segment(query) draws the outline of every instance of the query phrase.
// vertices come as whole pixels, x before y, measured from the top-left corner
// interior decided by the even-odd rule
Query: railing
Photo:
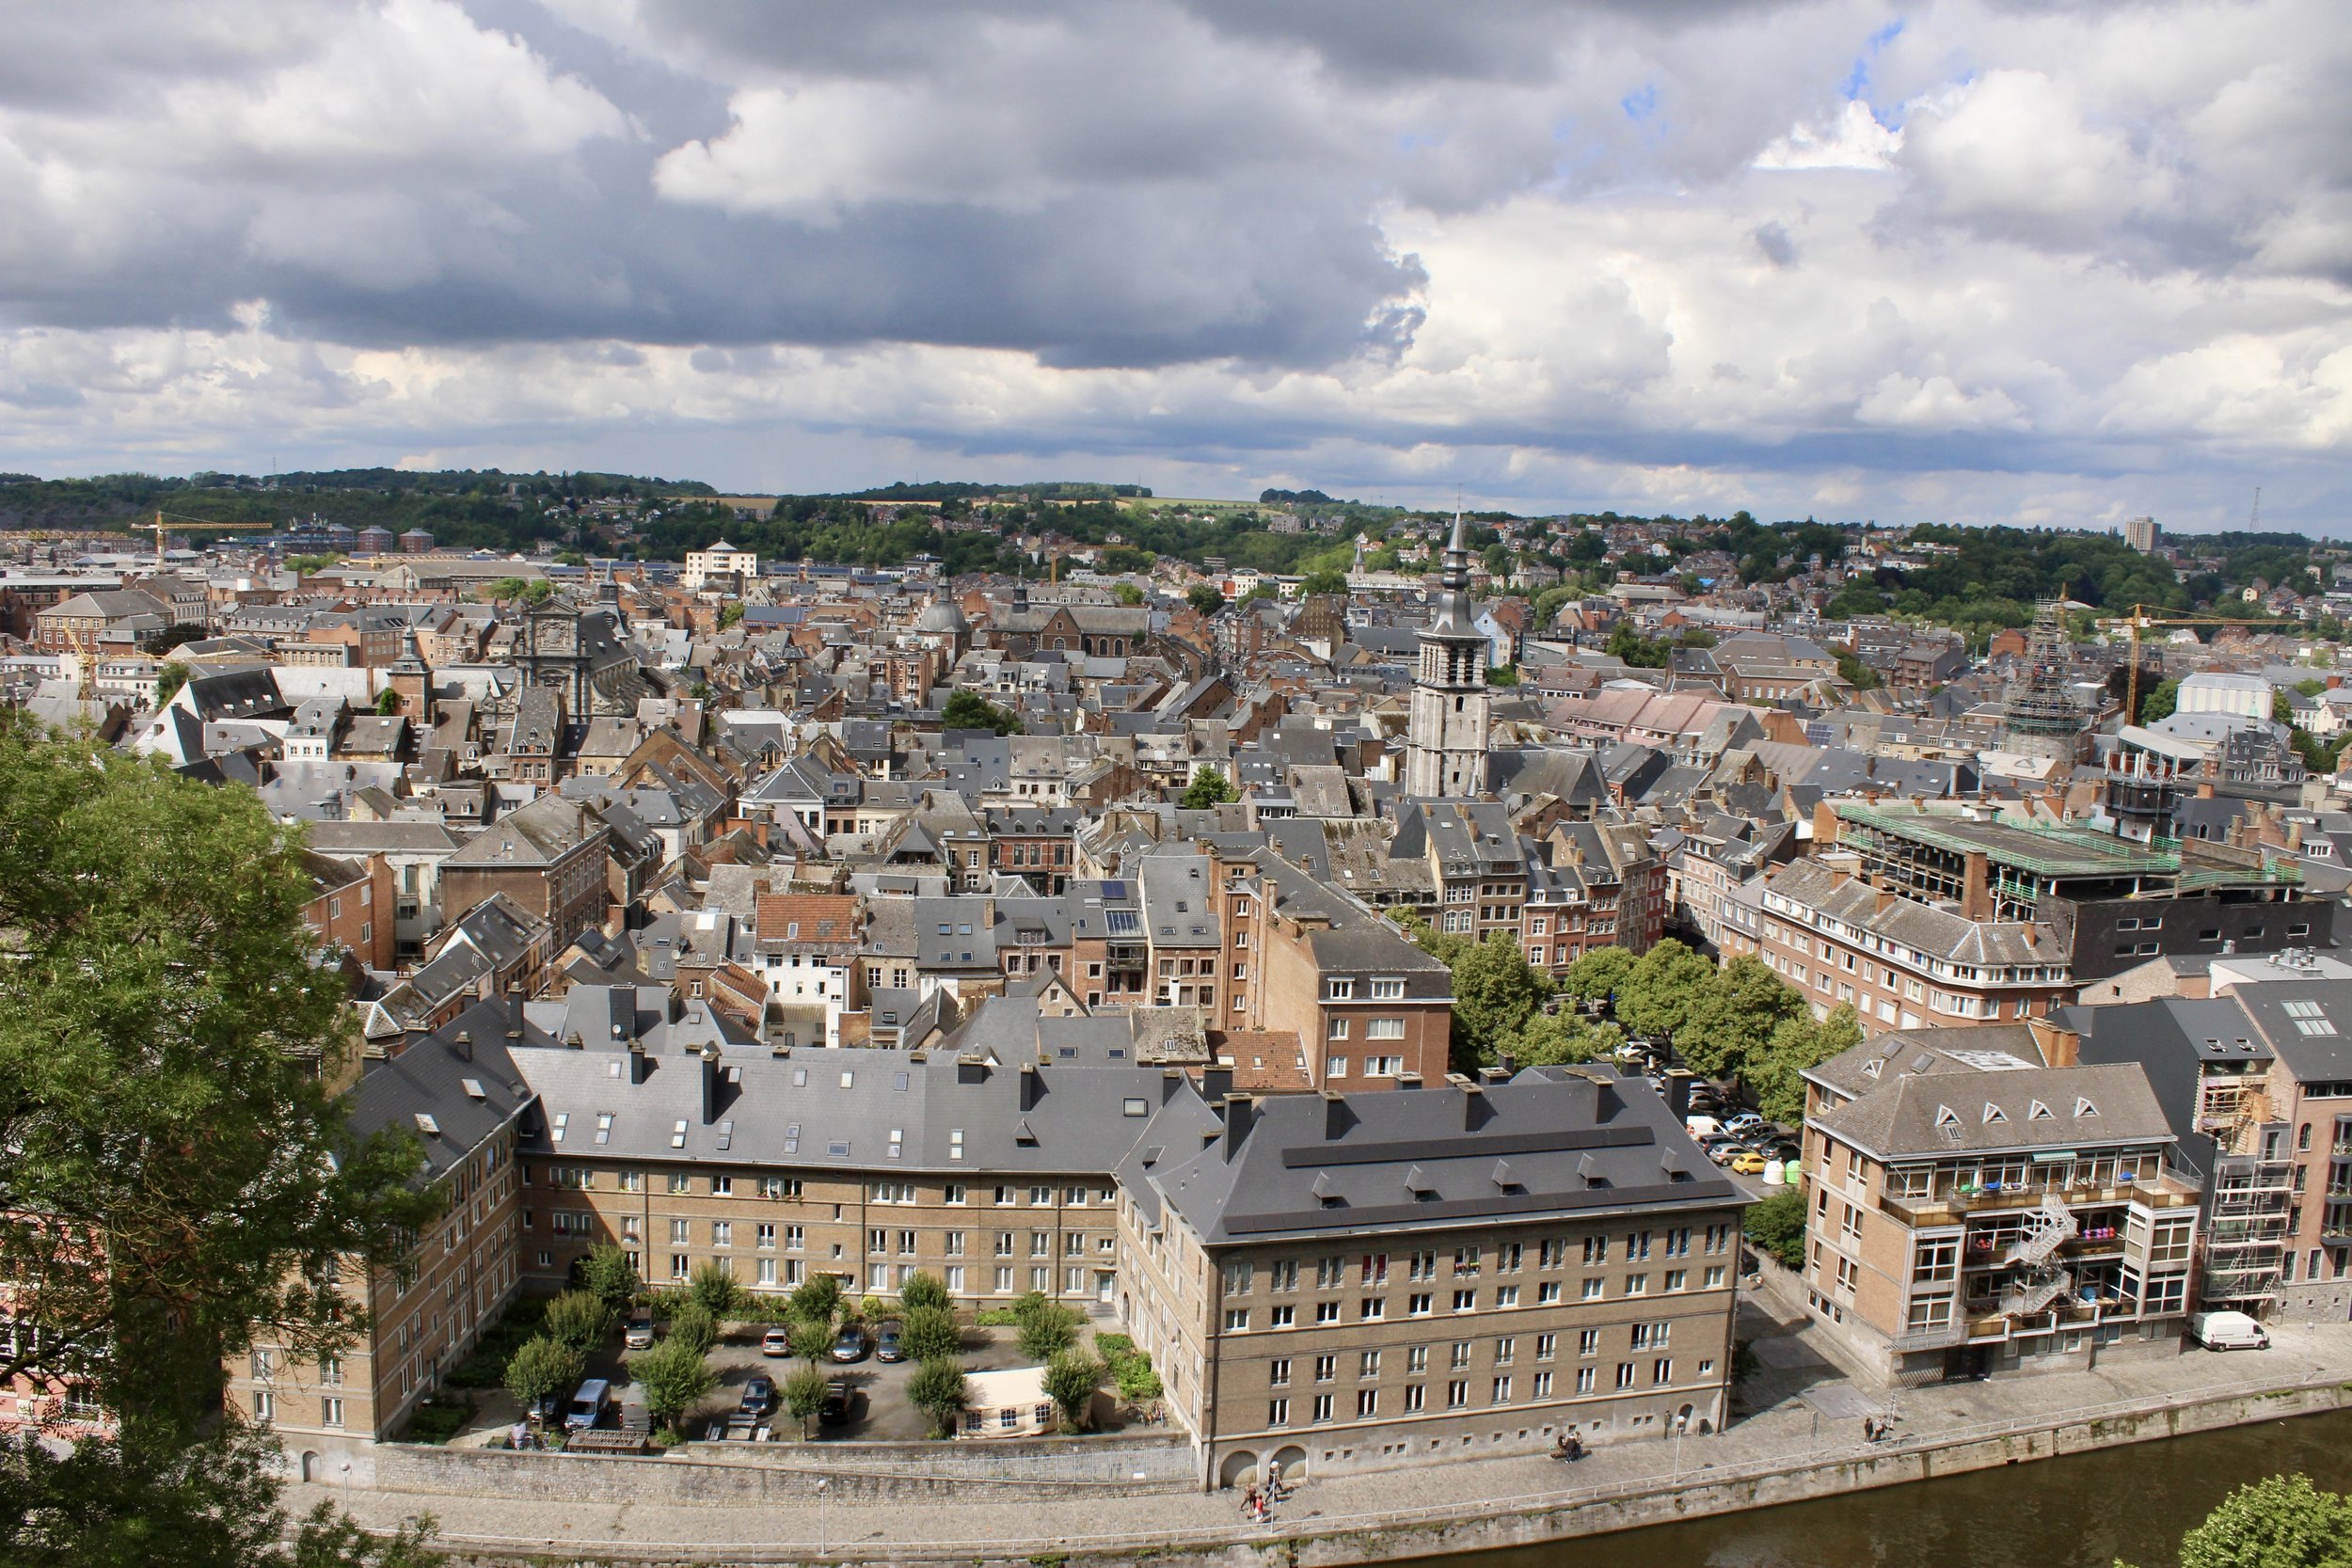
[[[1881,1207],[1916,1225],[1951,1224],[1968,1214],[2030,1209],[2052,1197],[2071,1208],[2136,1202],[2156,1209],[2195,1206],[2199,1196],[2198,1191],[2168,1176],[2144,1181],[2104,1187],[2021,1184],[1966,1194],[1952,1192],[1940,1196],[1908,1198],[1890,1194],[1882,1196]]]
[[[2338,1383],[2342,1374],[2317,1369],[2294,1380],[2254,1379],[2201,1387],[2159,1399],[2120,1401],[2031,1417],[1889,1436],[1877,1443],[1832,1444],[1738,1465],[1709,1466],[1700,1458],[1640,1477],[1589,1486],[1481,1498],[1474,1506],[1456,1503],[1353,1514],[1324,1514],[1256,1527],[1233,1523],[1183,1529],[988,1541],[991,1556],[1057,1555],[1073,1550],[1116,1552],[1123,1555],[1240,1544],[1278,1546],[1310,1537],[1508,1516],[1651,1497],[1672,1497],[1696,1486],[1734,1486],[1823,1465],[1892,1453],[1924,1453],[2123,1418],[2155,1416],[2218,1399],[2294,1391]],[[797,1561],[827,1551],[813,1540],[752,1546],[734,1542],[625,1543],[604,1538],[594,1541],[597,1558],[667,1560],[708,1555],[733,1562]],[[961,1553],[962,1544],[916,1540],[885,1544],[866,1538],[840,1549],[864,1560],[898,1558],[930,1560]],[[451,1547],[544,1551],[547,1547],[585,1544],[589,1539],[474,1535],[443,1530],[435,1540]]]

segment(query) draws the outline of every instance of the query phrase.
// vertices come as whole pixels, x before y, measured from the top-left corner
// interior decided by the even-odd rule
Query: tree
[[[1455,934],[1438,931],[1419,911],[1407,907],[1391,911],[1390,917],[1406,936],[1432,956],[1450,966],[1459,961],[1471,945],[1468,939]]]
[[[2177,709],[2180,681],[2177,677],[2160,682],[2153,690],[2142,690],[2138,724],[2152,725],[2172,716]]]
[[[502,1381],[506,1388],[528,1412],[543,1398],[577,1386],[586,1365],[586,1355],[576,1347],[542,1335],[529,1339],[511,1355]]]
[[[718,629],[723,631],[739,625],[745,617],[745,608],[740,601],[726,603],[721,608],[717,621]]]
[[[574,1347],[585,1354],[596,1350],[614,1329],[617,1314],[615,1307],[599,1295],[584,1290],[573,1290],[561,1293],[548,1302],[542,1323],[542,1332],[555,1340]]]
[[[155,705],[160,708],[171,700],[191,677],[191,668],[183,662],[173,660],[159,666],[157,692]]]
[[[1517,688],[1520,683],[1519,672],[1514,665],[1491,666],[1486,670],[1486,683],[1489,688],[1505,689]]]
[[[788,1299],[789,1315],[796,1320],[814,1320],[822,1322],[829,1329],[840,1307],[842,1292],[838,1276],[826,1272],[812,1272],[804,1281],[792,1291]]]
[[[1623,991],[1638,961],[1634,955],[1622,947],[1611,946],[1588,951],[1569,966],[1563,985],[1566,992],[1581,1001],[1604,1002]]]
[[[1020,1314],[1017,1341],[1023,1358],[1042,1363],[1074,1345],[1080,1318],[1074,1310],[1031,1292],[1016,1309]]]
[[[1864,1032],[1857,1013],[1851,1004],[1840,1004],[1826,1019],[1817,1022],[1806,1012],[1778,1026],[1760,1064],[1749,1071],[1746,1081],[1756,1095],[1760,1114],[1772,1121],[1793,1125],[1803,1119],[1807,1097],[1801,1073],[1861,1043]]]
[[[1636,962],[1618,993],[1613,1016],[1631,1034],[1650,1039],[1673,1038],[1680,1027],[1693,1000],[1714,976],[1714,966],[1675,938],[1661,940]]]
[[[1186,593],[1186,601],[1196,612],[1204,617],[1214,616],[1225,607],[1225,597],[1221,591],[1214,585],[1204,583],[1192,586]]]
[[[1643,637],[1628,622],[1620,622],[1610,633],[1603,651],[1630,667],[1663,668],[1668,661],[1668,650],[1664,645]]]
[[[1139,586],[1132,583],[1120,582],[1114,586],[1114,594],[1120,603],[1130,608],[1142,606],[1145,599],[1144,592]]]
[[[682,1418],[717,1386],[717,1377],[706,1361],[704,1350],[680,1338],[674,1329],[672,1335],[652,1349],[637,1355],[628,1363],[631,1375],[643,1387],[648,1415],[680,1432]]]
[[[1070,1432],[1085,1431],[1090,1424],[1091,1403],[1105,1370],[1103,1363],[1075,1349],[1058,1353],[1046,1365],[1041,1381],[1044,1391],[1056,1405],[1061,1429]]]
[[[1806,1215],[1804,1196],[1793,1187],[1767,1197],[1748,1208],[1742,1224],[1748,1241],[1792,1270],[1804,1266]]]
[[[1201,766],[1196,768],[1179,801],[1181,808],[1191,810],[1204,810],[1235,800],[1238,797],[1233,785],[1222,773]]]
[[[1702,1075],[1716,1078],[1738,1077],[1762,1062],[1776,1029],[1796,1020],[1810,1022],[1804,998],[1755,955],[1741,955],[1694,990],[1673,1037],[1688,1066]]]
[[[899,1304],[903,1314],[929,1307],[948,1311],[952,1307],[952,1297],[940,1278],[927,1271],[918,1271],[908,1278],[901,1288]]]
[[[930,1418],[930,1435],[934,1438],[952,1437],[967,1399],[966,1380],[961,1368],[953,1359],[940,1358],[921,1362],[907,1383],[907,1397],[911,1404]]]
[[[79,738],[51,738],[27,719],[0,718],[0,1276],[10,1280],[12,1315],[42,1325],[0,1353],[0,1380],[21,1374],[82,1384],[124,1424],[128,1477],[179,1473],[173,1452],[217,1406],[218,1368],[263,1322],[290,1358],[331,1354],[348,1344],[355,1325],[345,1298],[328,1283],[339,1269],[404,1260],[437,1201],[412,1185],[420,1156],[413,1133],[357,1137],[329,1089],[353,1050],[340,974],[312,960],[316,941],[301,919],[311,891],[299,833],[279,825],[250,791],[216,789]]]
[[[2352,1498],[2317,1489],[2306,1475],[2278,1475],[2238,1488],[2183,1537],[2179,1557],[2180,1568],[2344,1568],[2352,1563]]]
[[[386,1539],[373,1538],[323,1502],[295,1526],[281,1504],[283,1456],[274,1439],[230,1412],[215,1430],[192,1443],[157,1442],[152,1430],[78,1439],[62,1454],[39,1442],[13,1442],[0,1448],[0,1561],[28,1565],[71,1564],[77,1568],[439,1568],[447,1560],[428,1545],[436,1527],[429,1516]]]
[[[1612,1023],[1596,1023],[1578,1013],[1564,1012],[1534,1015],[1508,1043],[1507,1049],[1517,1065],[1526,1067],[1576,1063],[1605,1059],[1625,1042],[1623,1032]]]
[[[832,1320],[795,1317],[787,1323],[787,1338],[792,1354],[813,1365],[825,1356],[834,1339],[835,1332]]]
[[[378,715],[388,717],[397,715],[402,709],[405,701],[402,694],[397,689],[388,686],[379,692],[373,704],[374,710]]]
[[[781,1392],[787,1409],[801,1423],[804,1433],[807,1422],[818,1415],[830,1392],[830,1381],[823,1372],[811,1364],[790,1373],[783,1382]]]
[[[616,1311],[633,1302],[640,1288],[637,1266],[618,1244],[599,1243],[579,1264],[577,1274],[580,1287],[596,1295]]]
[[[717,1319],[700,1300],[691,1296],[673,1307],[668,1320],[667,1339],[682,1342],[691,1347],[697,1355],[707,1354],[718,1341]]]
[[[942,710],[943,727],[953,730],[990,730],[1001,736],[1024,733],[1024,726],[1016,715],[969,691],[957,691],[948,697]]]
[[[902,1321],[901,1346],[906,1355],[916,1362],[958,1355],[961,1348],[961,1336],[951,1312],[942,1307],[919,1307],[907,1310]]]
[[[2272,719],[2280,724],[2292,727],[2295,721],[2294,709],[2289,693],[2286,689],[2273,689]]]
[[[1499,1053],[1535,1017],[1555,988],[1549,977],[1531,967],[1513,934],[1497,930],[1473,946],[1454,965],[1453,1053],[1458,1069],[1467,1071],[1493,1064]]]
[[[705,1309],[714,1321],[723,1321],[736,1314],[740,1308],[743,1293],[742,1289],[728,1271],[714,1259],[694,1270],[689,1288],[690,1298]]]
[[[1331,569],[1324,569],[1308,574],[1300,583],[1300,594],[1309,595],[1328,594],[1346,594],[1349,591],[1344,573]]]
[[[1847,652],[1836,655],[1836,663],[1840,676],[1857,691],[1875,689],[1882,686],[1883,680],[1878,672],[1863,662],[1856,655]]]

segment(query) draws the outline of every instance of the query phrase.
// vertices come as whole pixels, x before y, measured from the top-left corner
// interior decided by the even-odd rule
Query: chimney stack
[[[1228,1164],[1233,1160],[1256,1121],[1258,1113],[1255,1100],[1248,1094],[1228,1094],[1223,1101],[1224,1124],[1223,1155]]]
[[[1201,1075],[1201,1092],[1204,1099],[1212,1103],[1227,1099],[1232,1094],[1233,1070],[1230,1068],[1218,1065],[1203,1068]]]
[[[1023,1063],[1019,1069],[1019,1109],[1025,1113],[1035,1109],[1041,1096],[1042,1090],[1041,1075],[1035,1063]]]
[[[701,1124],[707,1126],[716,1121],[722,1077],[721,1057],[718,1046],[713,1042],[703,1049],[700,1061],[701,1110]]]

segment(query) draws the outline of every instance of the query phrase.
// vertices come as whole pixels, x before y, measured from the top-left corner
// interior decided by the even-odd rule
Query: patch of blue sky
[[[1656,83],[1646,83],[1620,100],[1621,107],[1629,119],[1638,123],[1647,119],[1657,109],[1659,98]]]
[[[1904,31],[1905,22],[1898,19],[1867,36],[1862,51],[1854,58],[1843,87],[1843,96],[1850,100],[1864,98],[1867,94],[1870,79],[1870,68],[1873,58]]]

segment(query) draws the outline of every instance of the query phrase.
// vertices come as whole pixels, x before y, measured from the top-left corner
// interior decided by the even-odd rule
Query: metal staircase
[[[2070,1292],[2074,1285],[2072,1273],[2062,1268],[2051,1268],[2009,1289],[2000,1298],[2000,1308],[2005,1314],[2014,1317],[2031,1317],[2044,1310],[2058,1298]]]
[[[2005,1290],[2000,1299],[2000,1310],[2012,1317],[2030,1317],[2044,1310],[2057,1299],[2071,1292],[2074,1283],[2072,1273],[2053,1260],[2059,1246],[2078,1234],[2079,1227],[2074,1214],[2056,1193],[2045,1193],[2042,1204],[2023,1216],[2024,1231],[2004,1254],[2003,1264],[2025,1268],[2026,1275]]]

